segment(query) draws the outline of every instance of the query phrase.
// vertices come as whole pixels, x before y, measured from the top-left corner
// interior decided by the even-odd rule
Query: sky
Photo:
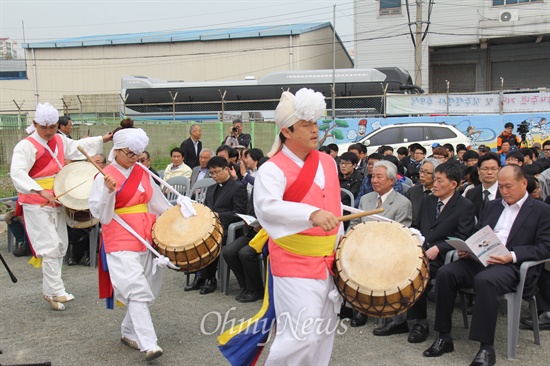
[[[151,0],[147,1],[131,0],[0,0],[0,37],[8,37],[20,43],[45,41],[75,37],[108,34],[118,34],[196,29],[234,28],[234,27],[301,23],[308,22],[332,22],[334,5],[336,5],[336,31],[349,50],[353,48],[353,0],[301,0],[295,1],[281,0],[277,1],[263,0],[236,1],[232,0],[219,1],[199,0]]]

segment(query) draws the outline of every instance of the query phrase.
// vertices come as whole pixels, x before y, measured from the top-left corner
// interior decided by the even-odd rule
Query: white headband
[[[38,104],[36,109],[35,114],[33,121],[40,125],[45,126],[57,124],[59,118],[59,114],[58,110],[53,107],[50,103],[47,102],[43,104]],[[33,123],[27,127],[26,132],[32,134],[36,130]]]
[[[114,159],[114,150],[118,149],[127,148],[132,152],[136,154],[142,154],[148,145],[149,139],[145,131],[139,128],[124,128],[116,132],[113,137],[113,141],[114,145],[109,154],[108,160],[112,162]]]

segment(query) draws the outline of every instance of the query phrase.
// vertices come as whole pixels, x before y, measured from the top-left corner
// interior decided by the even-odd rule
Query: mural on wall
[[[319,122],[320,130],[320,145],[360,142],[370,133],[385,125],[413,123],[446,123],[456,127],[470,139],[472,149],[483,144],[495,149],[497,137],[502,133],[505,123],[511,122],[516,126],[513,133],[521,137],[517,129],[522,122],[527,128],[525,139],[529,147],[536,142],[543,142],[550,137],[550,126],[548,126],[548,118],[550,118],[550,112],[547,113],[537,113],[499,114],[463,116],[433,116],[411,117],[364,118],[349,118],[335,120],[335,124],[326,119]]]

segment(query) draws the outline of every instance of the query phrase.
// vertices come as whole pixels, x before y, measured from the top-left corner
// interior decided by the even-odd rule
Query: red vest
[[[321,279],[326,279],[326,269],[332,270],[334,262],[334,251],[331,256],[323,257],[317,257],[303,256],[291,253],[281,248],[270,239],[269,242],[269,247],[271,267],[273,275],[280,277],[291,277]],[[319,156],[325,179],[325,186],[323,190],[315,183],[312,184],[308,192],[301,202],[307,204],[332,212],[336,216],[342,216],[342,208],[340,198],[340,186],[336,166],[334,160],[330,155],[321,153]],[[285,190],[289,188],[297,179],[301,169],[298,165],[281,151],[269,160],[283,171],[286,179],[286,185]],[[327,233],[319,227],[313,227],[298,234],[313,236],[326,236],[335,235],[338,231],[338,227]]]
[[[147,250],[143,244],[116,221],[112,220],[109,224],[102,225],[102,233],[104,241],[105,251],[107,253],[119,251],[132,251],[139,252]],[[151,229],[156,219],[156,215],[146,212],[122,214],[118,215],[143,238],[152,243]],[[147,204],[151,199],[153,192],[149,175],[145,171],[141,179],[141,185],[145,191],[143,192],[136,190],[133,196],[126,205],[126,207],[142,204]],[[116,192],[120,191],[126,181],[126,177],[113,165],[109,165],[104,168],[105,173],[110,174],[116,181]],[[135,164],[134,169],[143,169]]]
[[[32,179],[37,180],[42,178],[53,177],[59,172],[60,167],[43,145],[31,136],[24,138],[31,142],[37,150],[35,162],[33,166],[29,171],[29,175]],[[36,193],[30,193],[28,194],[18,193],[18,203],[35,204],[39,205],[47,201]],[[64,148],[61,136],[59,134],[55,134],[52,140],[54,141],[55,147],[50,149],[54,152],[57,148],[57,159],[63,167],[64,163]],[[46,190],[53,194],[53,189],[46,189]],[[59,206],[57,203],[55,207]]]

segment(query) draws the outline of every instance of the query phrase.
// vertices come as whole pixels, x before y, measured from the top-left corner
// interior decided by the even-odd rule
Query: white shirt
[[[39,191],[44,189],[30,177],[28,173],[36,161],[36,155],[37,151],[32,142],[23,138],[15,147],[13,153],[10,170],[10,176],[15,187],[18,192],[25,194],[31,193],[31,190]],[[101,136],[91,137],[78,140],[73,140],[59,134],[63,142],[64,151],[65,155],[65,159],[72,160],[81,160],[86,159],[77,148],[80,146],[91,156],[102,152],[103,140]],[[47,141],[39,136],[35,130],[30,136],[43,145],[47,147]],[[57,149],[53,151],[57,156]]]
[[[489,192],[488,199],[490,200],[494,200],[496,197],[498,189],[498,181],[488,188],[484,188],[482,184],[482,198],[483,196],[483,192],[486,190],[490,191]]]
[[[286,186],[286,178],[283,171],[272,162],[268,161],[260,167],[255,178],[254,206],[256,215],[258,220],[262,226],[269,234],[271,238],[276,239],[286,236],[298,233],[313,227],[312,223],[309,219],[311,214],[320,208],[308,204],[286,201],[282,199]],[[320,162],[313,182],[323,189],[325,185],[325,181],[324,172]],[[302,168],[305,162],[293,153],[283,143],[282,153],[283,153]],[[343,225],[340,225],[340,232],[343,232]]]
[[[523,198],[519,200],[519,201],[512,205],[508,205],[504,200],[501,201],[504,207],[504,209],[501,214],[495,226],[493,231],[505,246],[513,224],[518,215],[521,208],[529,196],[530,195],[526,192]],[[513,263],[517,262],[516,256],[514,252],[511,252],[513,257]]]

